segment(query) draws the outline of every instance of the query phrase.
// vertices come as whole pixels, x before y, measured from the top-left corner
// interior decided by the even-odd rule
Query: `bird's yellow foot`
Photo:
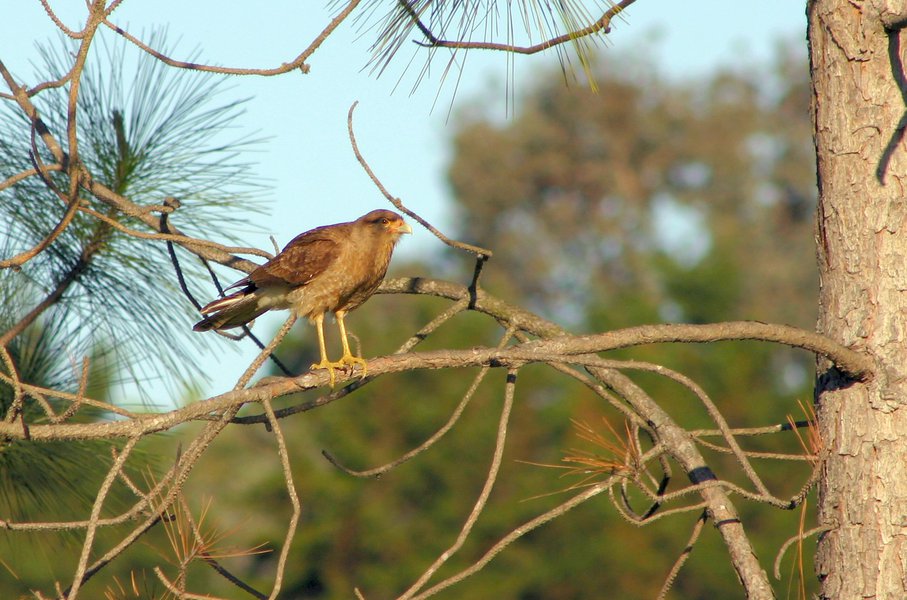
[[[360,357],[354,356],[351,354],[346,354],[340,358],[339,362],[348,366],[349,364],[351,375],[356,365],[362,366],[362,373],[360,379],[364,379],[367,374],[367,361]]]
[[[342,361],[332,362],[325,359],[317,363],[313,364],[311,367],[312,370],[323,369],[327,369],[329,374],[329,384],[332,389],[334,387],[336,378],[335,375],[335,369],[343,369],[345,365]]]
[[[353,356],[352,354],[344,354],[338,361],[334,362],[324,359],[318,363],[312,365],[311,369],[327,369],[329,374],[330,379],[329,384],[332,389],[335,385],[336,379],[335,370],[339,369],[345,371],[348,365],[351,375],[356,365],[362,366],[362,379],[367,375],[367,365],[366,360],[360,357]]]

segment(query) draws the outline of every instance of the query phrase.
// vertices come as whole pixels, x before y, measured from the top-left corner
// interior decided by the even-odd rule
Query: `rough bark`
[[[819,488],[819,522],[832,528],[819,539],[816,563],[822,599],[907,598],[907,409],[907,335],[907,244],[904,237],[907,215],[907,148],[904,143],[907,91],[904,72],[903,0],[814,0],[807,3],[819,187],[817,242],[820,277],[819,331],[850,348],[868,353],[878,363],[877,376],[869,382],[853,381],[820,360],[817,393],[819,429],[825,446],[826,460]]]

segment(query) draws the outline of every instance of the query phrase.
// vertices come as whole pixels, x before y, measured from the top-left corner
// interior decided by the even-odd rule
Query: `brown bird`
[[[235,292],[206,305],[199,311],[206,317],[193,326],[194,331],[223,330],[242,326],[269,310],[293,309],[298,317],[305,317],[316,325],[321,359],[312,369],[328,369],[332,387],[334,383],[334,369],[359,364],[366,373],[366,360],[351,354],[344,322],[345,315],[366,301],[377,289],[385,276],[394,247],[402,234],[413,233],[411,228],[396,212],[380,209],[374,210],[354,221],[319,227],[296,236],[278,254],[226,289],[241,288]],[[343,354],[338,362],[327,360],[323,326],[324,315],[329,311],[335,314],[340,331]]]

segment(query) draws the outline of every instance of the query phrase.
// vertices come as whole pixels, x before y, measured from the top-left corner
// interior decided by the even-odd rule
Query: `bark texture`
[[[904,237],[907,224],[907,147],[904,142],[904,127],[907,122],[907,86],[904,73],[904,1],[813,0],[807,3],[819,185],[817,243],[821,285],[818,331],[851,348],[871,355],[877,363],[876,377],[869,382],[856,382],[820,361],[817,394],[819,426],[827,455],[819,490],[819,522],[832,528],[819,539],[816,565],[822,599],[907,598],[907,367],[907,244]]]

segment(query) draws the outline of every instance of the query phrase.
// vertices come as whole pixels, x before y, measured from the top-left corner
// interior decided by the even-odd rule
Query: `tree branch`
[[[634,0],[623,0],[610,8],[596,21],[583,28],[554,37],[534,45],[524,46],[491,42],[477,42],[446,40],[438,38],[420,19],[407,0],[400,0],[399,4],[402,10],[406,12],[428,42],[420,45],[428,47],[460,49],[476,49],[500,51],[515,54],[533,54],[601,32],[610,33],[610,26],[612,19],[636,1]]]
[[[343,22],[359,4],[362,0],[351,0],[341,12],[333,19],[329,23],[299,55],[291,61],[275,68],[241,68],[213,66],[177,60],[171,58],[144,43],[120,27],[106,19],[102,23],[132,43],[145,52],[169,66],[176,68],[230,75],[243,75],[276,76],[298,69],[303,73],[308,73],[310,67],[305,63],[323,43]]]

